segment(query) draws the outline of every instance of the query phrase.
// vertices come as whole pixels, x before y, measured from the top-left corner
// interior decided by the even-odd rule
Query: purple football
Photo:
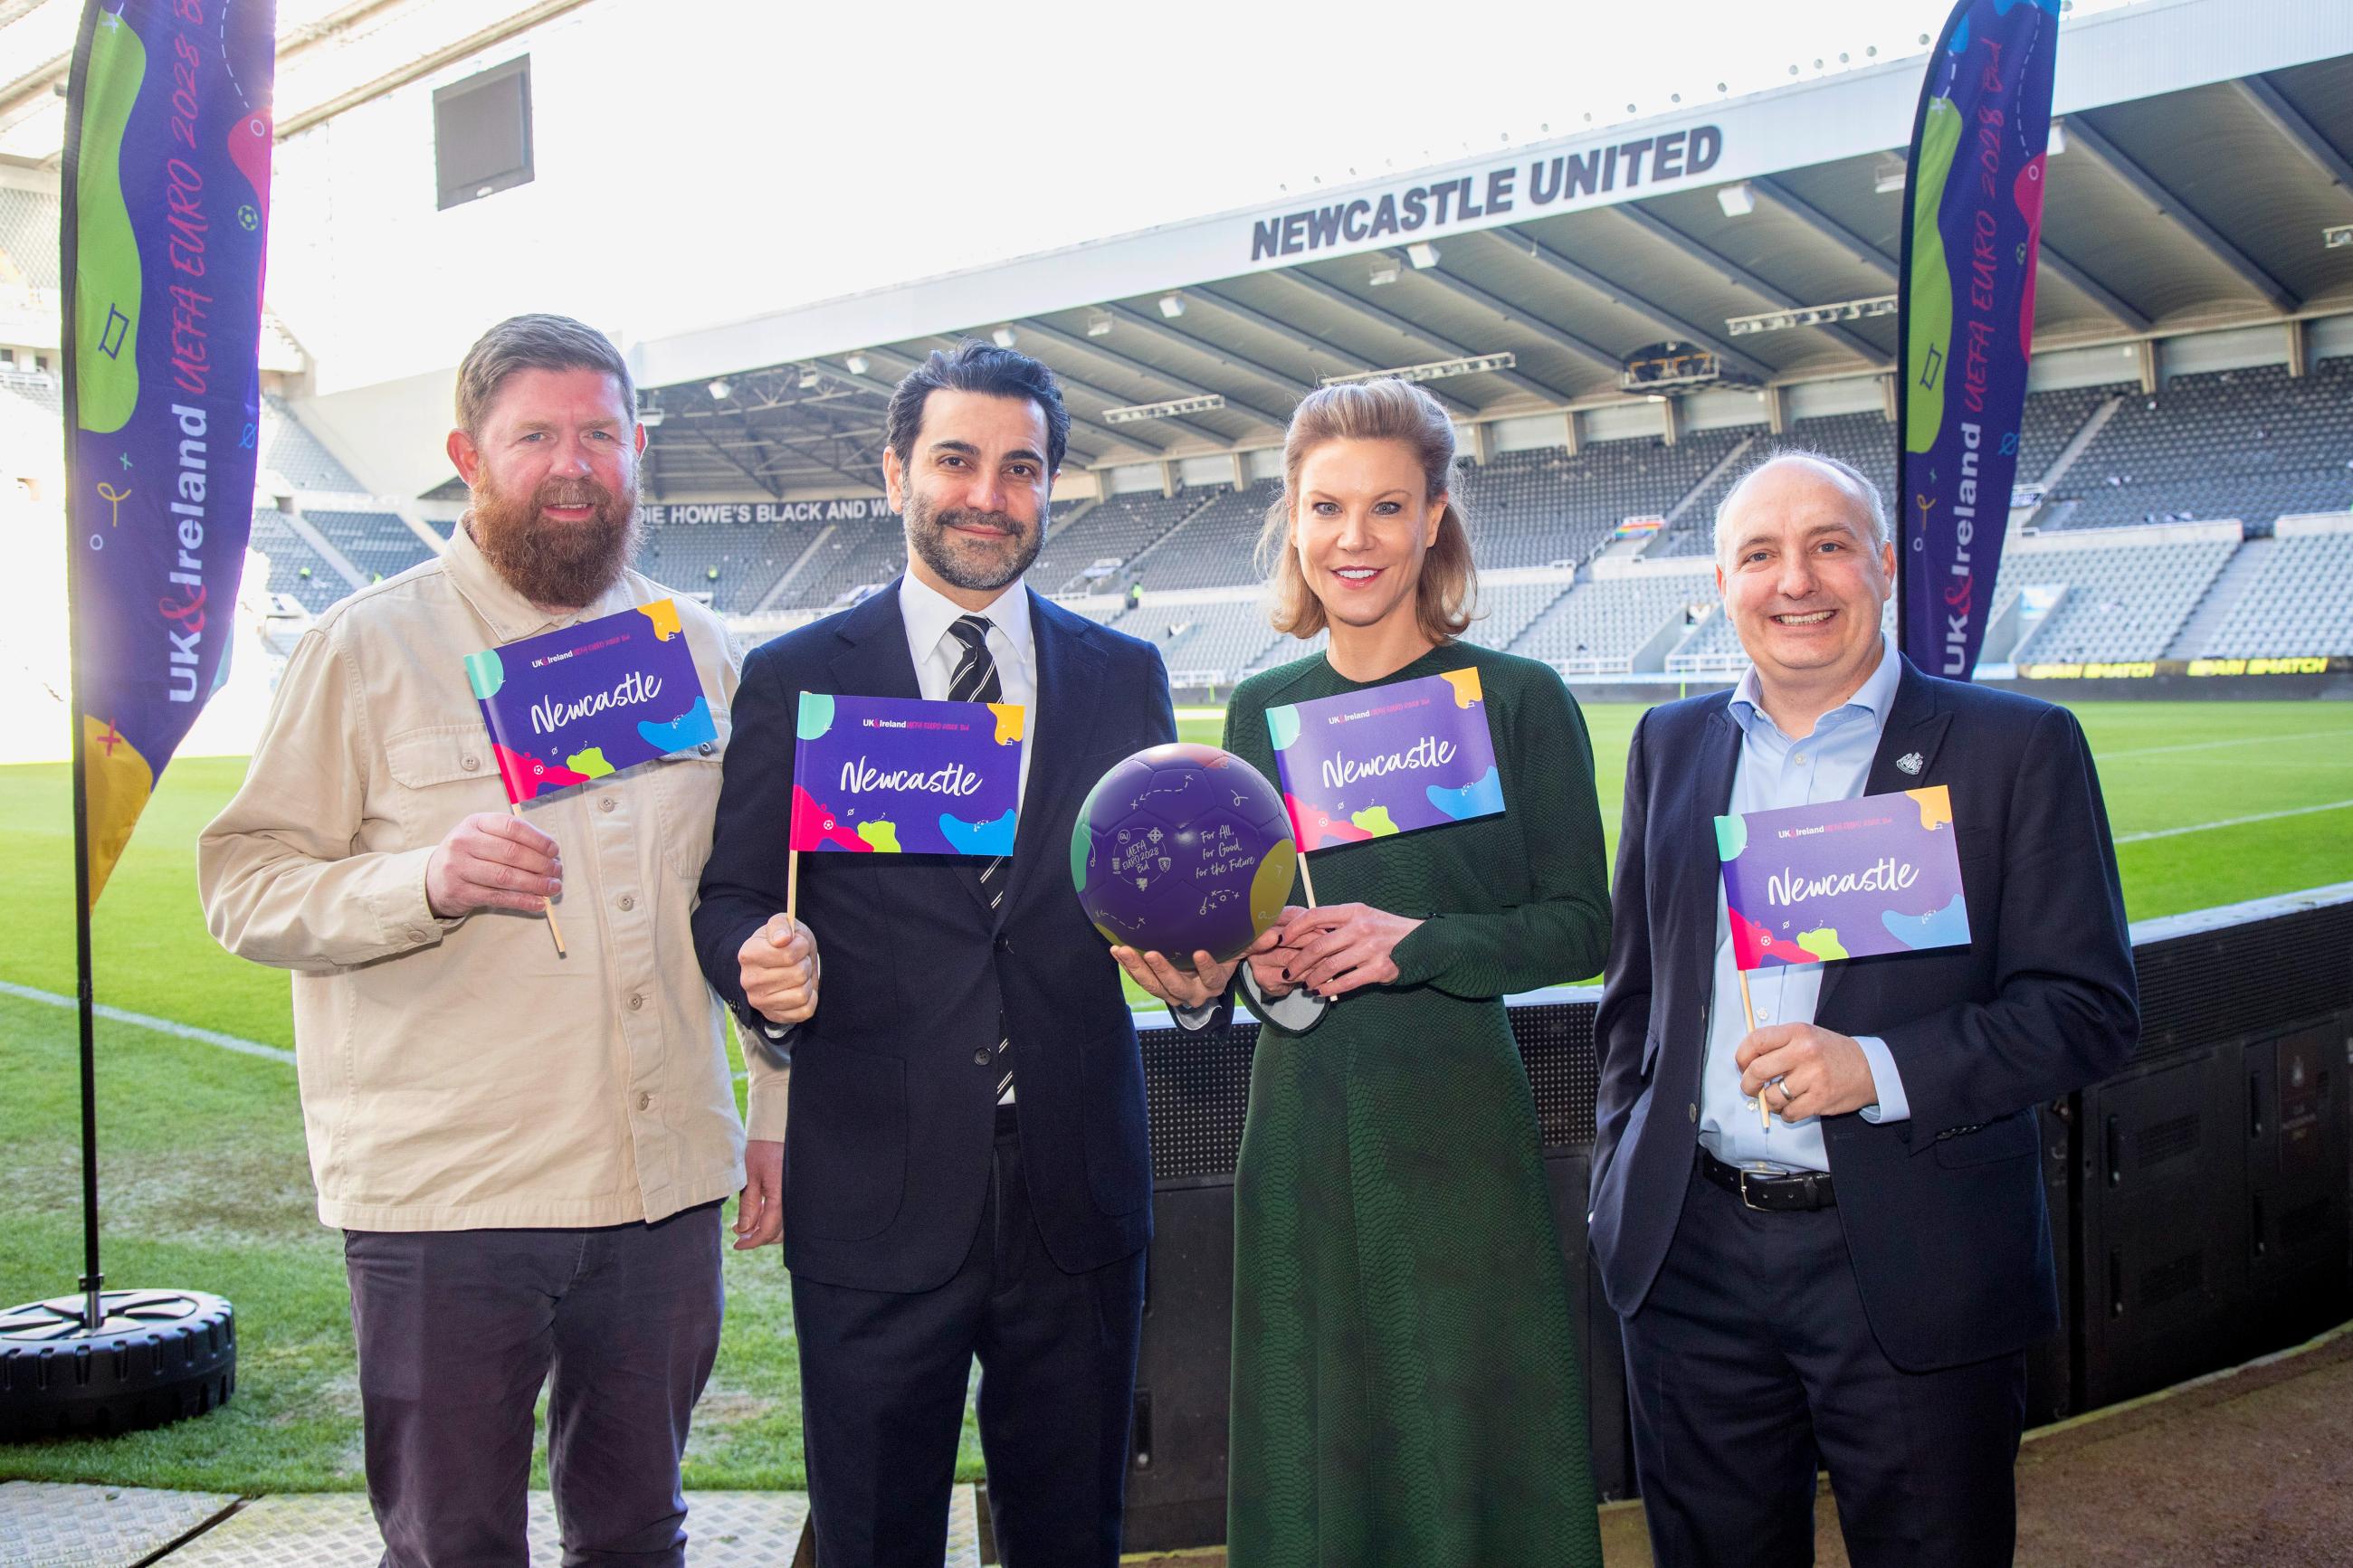
[[[1293,881],[1296,856],[1288,816],[1279,793],[1250,765],[1215,746],[1179,742],[1145,749],[1118,763],[1096,784],[1078,813],[1071,845],[1071,869],[1081,904],[1101,934],[1114,943],[1158,952],[1189,973],[1196,950],[1207,950],[1222,963],[1238,956],[1279,917]]]

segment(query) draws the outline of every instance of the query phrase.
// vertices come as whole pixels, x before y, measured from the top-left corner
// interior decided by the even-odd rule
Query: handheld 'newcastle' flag
[[[1744,972],[1772,964],[1801,964],[1968,944],[1969,931],[1947,787],[1928,788],[1715,818],[1736,967]]]
[[[259,408],[258,352],[270,173],[274,5],[215,0],[89,0],[71,63],[63,158],[67,514],[74,645],[74,737],[86,793],[88,894],[94,904],[170,756],[225,678],[253,496]]]
[[[633,764],[716,741],[716,727],[674,602],[666,598],[465,657],[465,669],[491,739],[498,771],[510,800],[518,805],[539,795],[591,782]]]
[[[989,857],[1010,856],[1015,843],[1026,709],[1022,705],[838,696],[804,691],[798,704],[790,849]]]
[[[1499,814],[1505,808],[1478,670],[1466,668],[1293,705],[1271,708],[1266,714],[1282,786],[1300,853]]]
[[[1960,0],[1932,52],[1914,131],[1903,227],[1898,360],[1906,382],[1898,401],[1900,638],[1905,652],[1922,668],[1955,679],[1970,678],[1989,622],[2016,464],[2033,321],[2034,290],[2061,0]]]

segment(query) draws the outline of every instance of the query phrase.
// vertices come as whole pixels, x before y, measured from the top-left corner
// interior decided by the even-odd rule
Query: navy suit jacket
[[[1065,1270],[1088,1270],[1132,1255],[1149,1241],[1152,1186],[1145,1089],[1134,1027],[1113,958],[1076,900],[1069,853],[1076,811],[1101,774],[1131,752],[1176,738],[1165,668],[1155,648],[1032,596],[1039,717],[1005,900],[992,912],[974,875],[977,861],[944,857],[807,852],[800,859],[798,914],[818,939],[822,966],[818,1011],[794,1034],[786,1151],[785,1243],[787,1268],[821,1283],[897,1292],[924,1291],[948,1279],[968,1255],[990,1179],[999,1038],[1010,1038],[1027,1183],[1049,1255]],[[785,906],[797,710],[801,691],[919,699],[895,583],[854,607],[765,643],[744,664],[713,836],[692,928],[705,976],[741,1017],[746,1013],[736,955],[744,941]]]
[[[2035,700],[1926,676],[1906,660],[1867,780],[1866,794],[1948,784],[1972,941],[1968,948],[1850,960],[1826,966],[1815,1022],[1831,1031],[1884,1038],[1910,1101],[1908,1121],[1875,1126],[1853,1112],[1824,1119],[1825,1143],[1850,1255],[1873,1335],[1896,1366],[1918,1372],[2016,1352],[2056,1331],[2059,1321],[2036,1107],[2119,1069],[2138,1038],[2137,984],[2106,816],[2088,746],[2068,710]],[[1671,1243],[1692,1173],[1714,972],[1720,871],[1711,818],[1727,810],[1742,738],[1725,692],[1653,708],[1632,735],[1613,904],[1613,947],[1596,1027],[1600,1067],[1590,1237],[1611,1306],[1629,1316],[1641,1307]],[[1916,774],[1894,764],[1916,754]]]

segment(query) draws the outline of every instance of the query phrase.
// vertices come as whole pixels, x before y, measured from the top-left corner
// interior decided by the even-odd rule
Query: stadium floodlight
[[[665,421],[665,411],[658,401],[650,401],[638,410],[637,423],[649,429],[659,427]]]
[[[1368,286],[1378,287],[1390,285],[1398,280],[1402,270],[1394,261],[1375,267],[1368,274]]]
[[[1105,424],[1121,424],[1171,417],[1221,409],[1227,405],[1221,395],[1208,395],[1169,400],[1153,404],[1107,408],[1102,417]]]
[[[1416,270],[1426,270],[1437,267],[1440,258],[1440,253],[1434,245],[1425,241],[1410,244],[1407,248],[1407,256]]]
[[[1731,335],[1746,335],[1806,327],[1823,326],[1896,314],[1899,296],[1891,294],[1811,307],[1797,307],[1726,319],[1726,329]]]
[[[1018,335],[1014,328],[1009,324],[1004,324],[996,329],[991,334],[992,340],[998,348],[1006,350],[1013,349],[1018,340]]]
[[[2353,224],[2330,226],[2323,230],[2324,248],[2333,248],[2353,247]]]
[[[2054,118],[2049,124],[2046,150],[2047,156],[2057,156],[2065,153],[2067,144],[2064,121]]]
[[[1102,310],[1093,310],[1089,312],[1085,331],[1088,338],[1101,338],[1110,335],[1113,330],[1114,322],[1109,312]]]
[[[708,384],[707,390],[711,397],[715,401],[724,401],[730,397],[732,391],[732,384],[723,377],[714,379]]]
[[[797,387],[802,390],[815,390],[820,385],[821,374],[815,365],[806,365],[801,368],[797,379]]]
[[[849,373],[854,375],[865,375],[871,367],[871,362],[868,356],[862,353],[853,353],[846,357],[845,364]]]
[[[1873,187],[1876,194],[1902,194],[1908,181],[1908,165],[1902,158],[1891,158],[1880,163],[1875,171]]]
[[[1725,217],[1746,216],[1755,210],[1755,197],[1748,182],[1743,181],[1717,188],[1715,195]]]
[[[1181,294],[1173,291],[1160,297],[1157,302],[1159,310],[1165,318],[1173,320],[1184,315],[1187,305]]]
[[[1408,366],[1389,368],[1324,377],[1321,384],[1325,386],[1368,382],[1383,379],[1397,379],[1410,382],[1423,382],[1515,368],[1516,355],[1509,351],[1488,354],[1466,356]]]

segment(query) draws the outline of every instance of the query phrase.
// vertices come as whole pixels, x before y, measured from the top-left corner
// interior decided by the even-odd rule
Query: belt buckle
[[[1739,1170],[1739,1193],[1745,1206],[1757,1212],[1776,1212],[1751,1197],[1749,1184],[1752,1175],[1762,1175],[1762,1173],[1754,1173],[1744,1167]]]

